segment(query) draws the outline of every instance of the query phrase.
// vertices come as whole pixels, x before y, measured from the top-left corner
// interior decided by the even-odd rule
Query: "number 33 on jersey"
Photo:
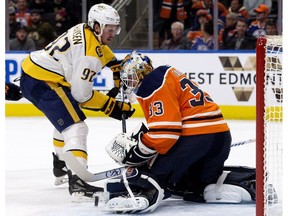
[[[149,128],[148,132],[144,134],[141,140],[147,146],[156,150],[161,154],[165,154],[176,142],[180,136],[186,136],[211,133],[228,131],[229,129],[223,117],[219,107],[206,92],[200,89],[196,83],[186,78],[186,75],[172,67],[168,66],[160,66],[152,71],[150,74],[145,77],[137,92],[137,98],[143,110]]]

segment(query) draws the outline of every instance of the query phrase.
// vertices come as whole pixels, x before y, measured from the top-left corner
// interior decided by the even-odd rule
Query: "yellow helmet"
[[[127,55],[123,60],[121,64],[121,68],[120,75],[121,80],[129,92],[135,91],[139,86],[144,78],[150,73],[152,72],[153,68],[151,59],[146,55],[133,51],[133,52]]]

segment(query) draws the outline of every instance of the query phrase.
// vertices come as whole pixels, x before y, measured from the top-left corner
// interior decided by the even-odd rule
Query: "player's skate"
[[[69,187],[69,192],[72,197],[72,201],[76,202],[88,200],[92,200],[98,193],[99,196],[99,193],[103,193],[104,189],[101,187],[96,187],[88,184],[77,176],[78,175],[72,175],[71,171],[69,170],[68,169]]]
[[[55,177],[55,182],[53,183],[57,186],[68,182],[68,178],[67,173],[68,170],[64,161],[60,160],[56,154],[54,153],[52,153],[53,157],[53,173]]]

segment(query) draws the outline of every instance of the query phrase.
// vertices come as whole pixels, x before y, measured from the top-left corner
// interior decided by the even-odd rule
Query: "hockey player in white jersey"
[[[55,184],[58,185],[64,182],[68,173],[69,181],[69,191],[72,196],[77,195],[83,195],[89,197],[93,196],[95,192],[103,191],[103,188],[99,188],[88,184],[79,178],[76,173],[73,173],[73,167],[66,167],[67,161],[64,161],[64,154],[72,154],[83,167],[87,168],[87,150],[86,141],[88,132],[88,128],[85,122],[86,117],[81,108],[84,108],[96,111],[101,111],[113,118],[120,120],[124,112],[127,119],[133,114],[134,110],[129,103],[118,101],[115,98],[118,92],[120,81],[120,75],[119,71],[120,61],[117,61],[112,50],[107,46],[111,41],[120,31],[120,18],[117,11],[112,7],[106,4],[101,3],[91,7],[88,14],[88,22],[76,25],[64,33],[49,44],[42,50],[31,52],[29,56],[23,61],[22,66],[23,73],[20,80],[20,86],[23,96],[33,103],[39,110],[43,112],[55,128],[53,137],[54,141],[55,153],[53,153],[54,163],[54,174],[56,178]],[[93,89],[93,80],[105,65],[110,67],[113,72],[113,76],[116,87],[106,95],[99,92]]]

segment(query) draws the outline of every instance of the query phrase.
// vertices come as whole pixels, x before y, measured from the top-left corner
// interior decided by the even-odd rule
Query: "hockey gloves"
[[[20,92],[20,87],[12,83],[6,83],[5,86],[5,100],[17,101],[19,100],[23,97],[21,91]]]
[[[137,138],[137,139],[132,138],[129,134],[125,133],[121,133],[116,136],[111,142],[106,145],[105,149],[111,158],[121,165],[134,166],[140,166],[144,164],[156,154],[155,150],[149,148],[142,143],[140,138],[143,132],[140,132],[138,137]]]
[[[130,150],[126,153],[126,156],[122,162],[124,164],[128,166],[140,166],[144,164],[156,154],[156,151],[149,148],[142,143],[141,140],[139,140],[137,145],[132,146]]]
[[[135,111],[134,107],[133,109],[130,103],[128,103],[116,100],[115,98],[118,92],[117,88],[115,87],[108,92],[107,96],[109,96],[109,98],[101,110],[102,111],[107,115],[118,120],[121,120],[123,115],[125,119],[127,119],[132,116]]]
[[[121,62],[122,61],[112,61],[114,62],[110,62],[110,69],[113,73],[114,86],[115,85],[119,90],[120,86],[120,82],[121,82],[120,78]]]

